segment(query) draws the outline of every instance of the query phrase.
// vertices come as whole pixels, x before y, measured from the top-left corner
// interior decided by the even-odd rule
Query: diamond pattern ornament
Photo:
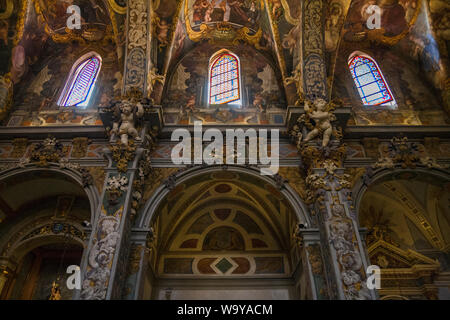
[[[223,273],[225,274],[228,270],[234,266],[225,258],[222,258],[216,265],[215,263],[215,267]]]

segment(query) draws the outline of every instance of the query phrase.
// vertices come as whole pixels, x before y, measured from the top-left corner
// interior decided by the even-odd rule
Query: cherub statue
[[[141,140],[135,127],[135,123],[136,119],[144,115],[144,109],[141,103],[134,104],[127,100],[123,100],[117,107],[116,112],[116,121],[114,121],[113,126],[111,133],[115,134],[120,136],[121,142],[124,145],[128,145],[128,140],[129,136],[133,138],[138,141]]]
[[[328,104],[324,99],[320,98],[316,98],[313,103],[313,106],[310,106],[310,101],[305,101],[304,109],[307,113],[310,119],[314,120],[315,124],[314,128],[307,135],[304,140],[306,142],[310,141],[316,137],[321,134],[322,136],[322,146],[325,147],[327,146],[331,138],[333,132],[333,128],[331,122],[337,119],[332,112],[333,107],[332,103]]]

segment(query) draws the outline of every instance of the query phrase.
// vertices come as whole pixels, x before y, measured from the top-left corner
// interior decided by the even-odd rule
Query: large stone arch
[[[92,184],[87,185],[83,183],[83,178],[81,173],[75,170],[67,168],[62,168],[56,164],[51,164],[47,167],[39,167],[32,165],[27,165],[23,167],[9,169],[4,171],[0,172],[0,182],[4,180],[20,174],[24,174],[39,171],[53,172],[57,174],[61,174],[70,178],[83,189],[89,201],[90,205],[90,211],[91,215],[90,220],[91,225],[95,220],[95,215],[97,207],[99,203],[99,194],[97,188]]]
[[[371,174],[370,179],[360,179],[357,181],[352,189],[353,206],[357,215],[358,215],[360,208],[361,201],[365,193],[371,185],[375,184],[383,179],[398,173],[411,172],[415,172],[438,177],[450,181],[450,176],[449,172],[442,169],[438,169],[432,168],[428,169],[424,168],[405,169],[398,168],[394,169],[385,168],[387,169],[382,169],[376,170]]]
[[[48,268],[53,268],[57,259],[64,259],[65,263],[79,264],[90,232],[89,224],[95,222],[95,215],[99,200],[98,190],[86,178],[87,172],[82,172],[74,168],[62,167],[58,164],[52,163],[45,167],[40,167],[33,164],[28,164],[6,170],[0,173],[0,182],[5,198],[9,201],[1,207],[6,214],[5,222],[1,225],[2,229],[0,236],[0,264],[8,271],[7,276],[2,283],[7,286],[0,288],[2,296],[16,298],[23,294],[29,299],[33,290],[40,290],[40,294],[47,291],[37,281],[41,276],[45,278],[45,272],[41,275],[40,266],[45,266],[49,263]],[[35,280],[29,285],[16,281],[19,277],[18,273],[23,271],[28,277],[32,274]],[[66,248],[71,254],[71,259],[65,256]],[[25,261],[37,266],[30,268]]]
[[[201,299],[200,291],[208,292],[212,290],[210,280],[214,279],[223,290],[216,294],[226,296],[234,293],[236,298],[256,283],[263,288],[257,292],[263,297],[278,290],[280,299],[294,299],[300,297],[300,292],[307,292],[306,283],[311,280],[304,270],[302,249],[293,234],[300,224],[307,226],[311,224],[306,206],[292,188],[279,176],[261,176],[260,170],[241,166],[200,166],[178,171],[156,188],[137,217],[131,237],[138,245],[142,232],[148,231],[152,239],[146,243],[148,256],[135,275],[139,288],[133,295],[133,299],[164,299],[163,289],[172,281],[177,281],[173,291],[175,296],[186,294],[181,292],[193,292],[194,296]],[[221,246],[228,241],[221,237],[224,233],[231,237],[232,246]],[[218,266],[223,262],[234,266],[222,269]],[[179,262],[190,270],[176,267]],[[215,247],[213,243],[224,240]],[[269,267],[261,267],[269,264],[268,260],[272,261]]]

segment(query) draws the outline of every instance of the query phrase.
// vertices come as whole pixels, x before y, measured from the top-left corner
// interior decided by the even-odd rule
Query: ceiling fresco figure
[[[421,0],[373,0],[367,1],[361,0],[357,0],[352,2],[350,7],[346,25],[348,29],[346,33],[345,38],[350,41],[360,41],[367,38],[385,43],[394,43],[399,41],[409,30],[416,20],[421,6]],[[368,29],[367,22],[372,13],[368,8],[373,5],[380,7],[381,19],[381,29]]]

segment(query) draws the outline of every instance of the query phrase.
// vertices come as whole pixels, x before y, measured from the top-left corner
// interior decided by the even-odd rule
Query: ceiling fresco
[[[163,105],[165,125],[185,125],[197,120],[211,124],[262,124],[281,125],[285,123],[285,107],[299,104],[302,91],[302,55],[303,27],[301,2],[292,0],[153,0],[150,21],[152,48],[148,80],[154,83],[151,97],[156,105]],[[346,105],[352,105],[354,113],[348,124],[373,125],[385,123],[408,125],[445,125],[450,121],[442,109],[443,94],[448,82],[448,19],[449,3],[441,0],[331,0],[325,8],[324,25],[325,58],[331,98],[342,99]],[[94,115],[66,114],[59,120],[57,103],[60,93],[58,84],[65,82],[67,74],[78,57],[89,50],[98,52],[102,58],[101,84],[102,92],[93,98],[95,106],[107,106],[113,98],[121,95],[122,75],[125,52],[126,0],[94,0],[31,0],[27,2],[16,0],[0,0],[0,75],[8,74],[13,84],[25,83],[14,90],[14,106],[21,113],[12,115],[8,126],[68,124],[99,125],[100,119]],[[242,108],[206,108],[209,57],[221,49],[228,49],[241,57],[244,98]],[[380,110],[383,108],[363,108],[347,67],[348,57],[355,52],[363,52],[377,61],[391,89],[398,105],[396,110]],[[65,28],[68,7],[74,4],[81,7],[82,27],[79,31]],[[369,16],[365,9],[374,4],[381,8],[381,29],[369,29],[366,23]],[[1,91],[0,99],[6,99],[7,91]]]

